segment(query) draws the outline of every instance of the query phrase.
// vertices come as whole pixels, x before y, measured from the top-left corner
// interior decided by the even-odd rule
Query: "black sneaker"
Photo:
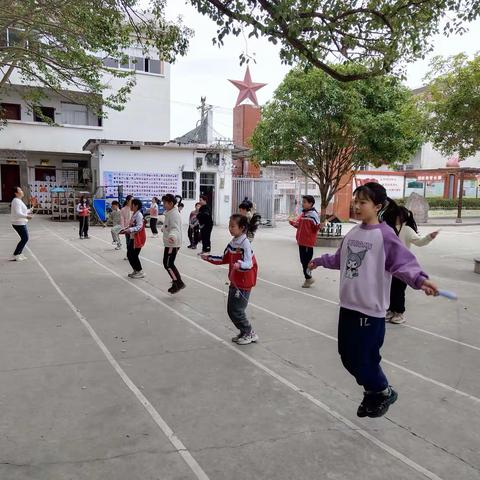
[[[368,416],[368,415],[367,411],[372,402],[372,396],[375,395],[370,392],[364,392],[364,397],[362,401],[357,410],[357,416],[362,418]]]
[[[368,417],[373,418],[377,418],[382,416],[386,414],[390,406],[397,400],[398,396],[397,392],[390,386],[388,388],[388,393],[377,393],[373,394],[367,403],[366,408],[366,412]]]
[[[169,293],[174,294],[185,288],[186,285],[180,280],[179,282],[178,280],[172,282],[172,285],[168,290]]]

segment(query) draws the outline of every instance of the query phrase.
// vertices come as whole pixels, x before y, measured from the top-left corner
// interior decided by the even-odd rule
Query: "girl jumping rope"
[[[258,268],[255,256],[247,236],[249,229],[256,230],[258,223],[250,224],[247,217],[237,214],[230,216],[229,229],[230,233],[233,237],[224,252],[223,256],[213,256],[206,253],[200,255],[202,259],[216,265],[229,264],[229,278],[230,282],[227,306],[227,312],[230,319],[240,332],[231,340],[240,345],[245,345],[258,341],[259,337],[255,332],[245,313],[248,303],[251,290],[256,284],[257,272]]]
[[[343,365],[355,378],[358,384],[364,387],[364,397],[357,411],[358,417],[382,417],[388,410],[389,406],[397,400],[398,394],[390,385],[380,365],[381,358],[380,351],[385,337],[385,313],[389,303],[389,297],[392,275],[404,281],[413,288],[422,290],[428,295],[438,295],[438,288],[421,269],[414,255],[404,246],[391,228],[385,223],[381,223],[382,214],[388,205],[389,200],[384,187],[379,184],[371,182],[356,189],[354,193],[355,209],[362,223],[351,230],[345,237],[338,251],[333,255],[326,254],[314,259],[309,265],[310,270],[321,266],[327,268],[340,270],[340,309],[338,329],[338,349]]]

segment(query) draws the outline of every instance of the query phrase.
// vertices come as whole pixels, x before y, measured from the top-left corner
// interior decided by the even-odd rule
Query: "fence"
[[[238,212],[238,207],[246,197],[256,205],[256,213],[261,214],[262,222],[274,227],[275,222],[274,213],[274,181],[269,179],[257,178],[234,178],[232,187],[232,213]]]

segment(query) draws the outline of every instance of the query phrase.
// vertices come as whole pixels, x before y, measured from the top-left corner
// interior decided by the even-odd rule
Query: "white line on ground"
[[[467,343],[445,336],[436,333],[428,330],[417,327],[407,324],[403,324],[401,328],[407,328],[421,332],[441,339],[447,341],[478,351],[480,351],[480,347]],[[339,305],[339,302],[334,301],[312,294],[305,292],[280,284],[270,281],[260,277],[257,277],[257,279],[265,283],[273,285],[286,290],[291,291],[297,294],[302,295],[322,301],[330,304]],[[191,256],[181,253],[178,254],[195,261],[199,260]],[[94,237],[100,240],[105,241],[98,237]]]
[[[199,330],[206,335],[217,341],[225,347],[239,355],[264,372],[282,384],[286,386],[326,412],[349,428],[368,440],[384,451],[419,473],[432,480],[443,480],[439,476],[422,466],[380,440],[319,400],[312,395],[306,392],[285,378],[275,372],[254,358],[227,342],[177,310],[142,288],[102,263],[52,230],[47,228],[45,229],[56,236],[68,245],[113,275],[137,290],[160,305]]]
[[[85,317],[81,314],[80,310],[76,307],[58,285],[44,265],[40,261],[29,247],[26,247],[32,257],[38,264],[54,288],[80,321],[86,329],[107,359],[110,364],[117,373],[150,415],[188,466],[199,480],[209,480],[209,478],[186,447],[153,406],[129,377],[116,360]]]

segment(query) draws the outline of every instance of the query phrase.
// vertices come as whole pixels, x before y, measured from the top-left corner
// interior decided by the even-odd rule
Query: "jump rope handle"
[[[448,299],[453,300],[458,300],[458,297],[456,293],[450,291],[444,290],[440,290],[439,288],[438,292],[439,296],[442,296]]]

